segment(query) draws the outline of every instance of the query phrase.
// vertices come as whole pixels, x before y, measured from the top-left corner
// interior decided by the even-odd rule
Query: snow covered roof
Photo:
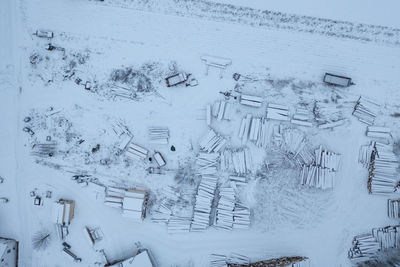
[[[122,266],[125,267],[153,267],[149,256],[147,251],[145,250],[139,254],[132,258],[126,260],[122,262]]]

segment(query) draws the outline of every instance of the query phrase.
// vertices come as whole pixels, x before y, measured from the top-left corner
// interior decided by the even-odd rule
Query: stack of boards
[[[365,97],[361,96],[360,96],[354,108],[353,115],[360,121],[370,126],[374,124],[376,116],[377,116],[380,110],[380,105],[374,101]]]
[[[208,153],[221,151],[224,146],[226,145],[227,141],[227,140],[220,135],[216,133],[213,129],[209,129],[208,133],[201,139],[199,144],[201,149],[202,150],[207,152]]]

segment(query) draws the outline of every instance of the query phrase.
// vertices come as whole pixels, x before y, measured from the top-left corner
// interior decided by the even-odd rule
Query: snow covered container
[[[184,73],[180,72],[182,73],[177,73],[167,77],[168,78],[165,78],[167,86],[168,87],[175,86],[183,83],[187,81],[189,76],[188,74]]]
[[[325,73],[323,81],[328,84],[332,85],[345,87],[349,86],[353,84],[351,78],[346,77],[328,73]]]
[[[165,166],[166,165],[166,161],[165,160],[161,154],[160,152],[156,152],[153,157],[154,158],[156,163],[157,163],[159,167]]]

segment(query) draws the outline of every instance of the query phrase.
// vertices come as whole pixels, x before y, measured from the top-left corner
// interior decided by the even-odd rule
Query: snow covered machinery
[[[329,73],[325,73],[323,81],[328,84],[331,85],[345,87],[347,87],[354,84],[352,81],[352,79],[344,76],[341,76]]]

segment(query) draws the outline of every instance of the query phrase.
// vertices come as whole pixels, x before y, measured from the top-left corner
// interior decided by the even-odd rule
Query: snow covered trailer
[[[332,74],[328,73],[325,73],[323,81],[328,84],[331,85],[346,87],[353,85],[351,78],[346,77]]]
[[[52,38],[54,37],[54,33],[52,31],[43,29],[38,29],[35,33],[36,36],[42,38]]]
[[[167,86],[168,87],[175,86],[184,83],[188,80],[189,75],[185,73],[177,73],[175,74],[170,76],[166,78],[165,78]]]

